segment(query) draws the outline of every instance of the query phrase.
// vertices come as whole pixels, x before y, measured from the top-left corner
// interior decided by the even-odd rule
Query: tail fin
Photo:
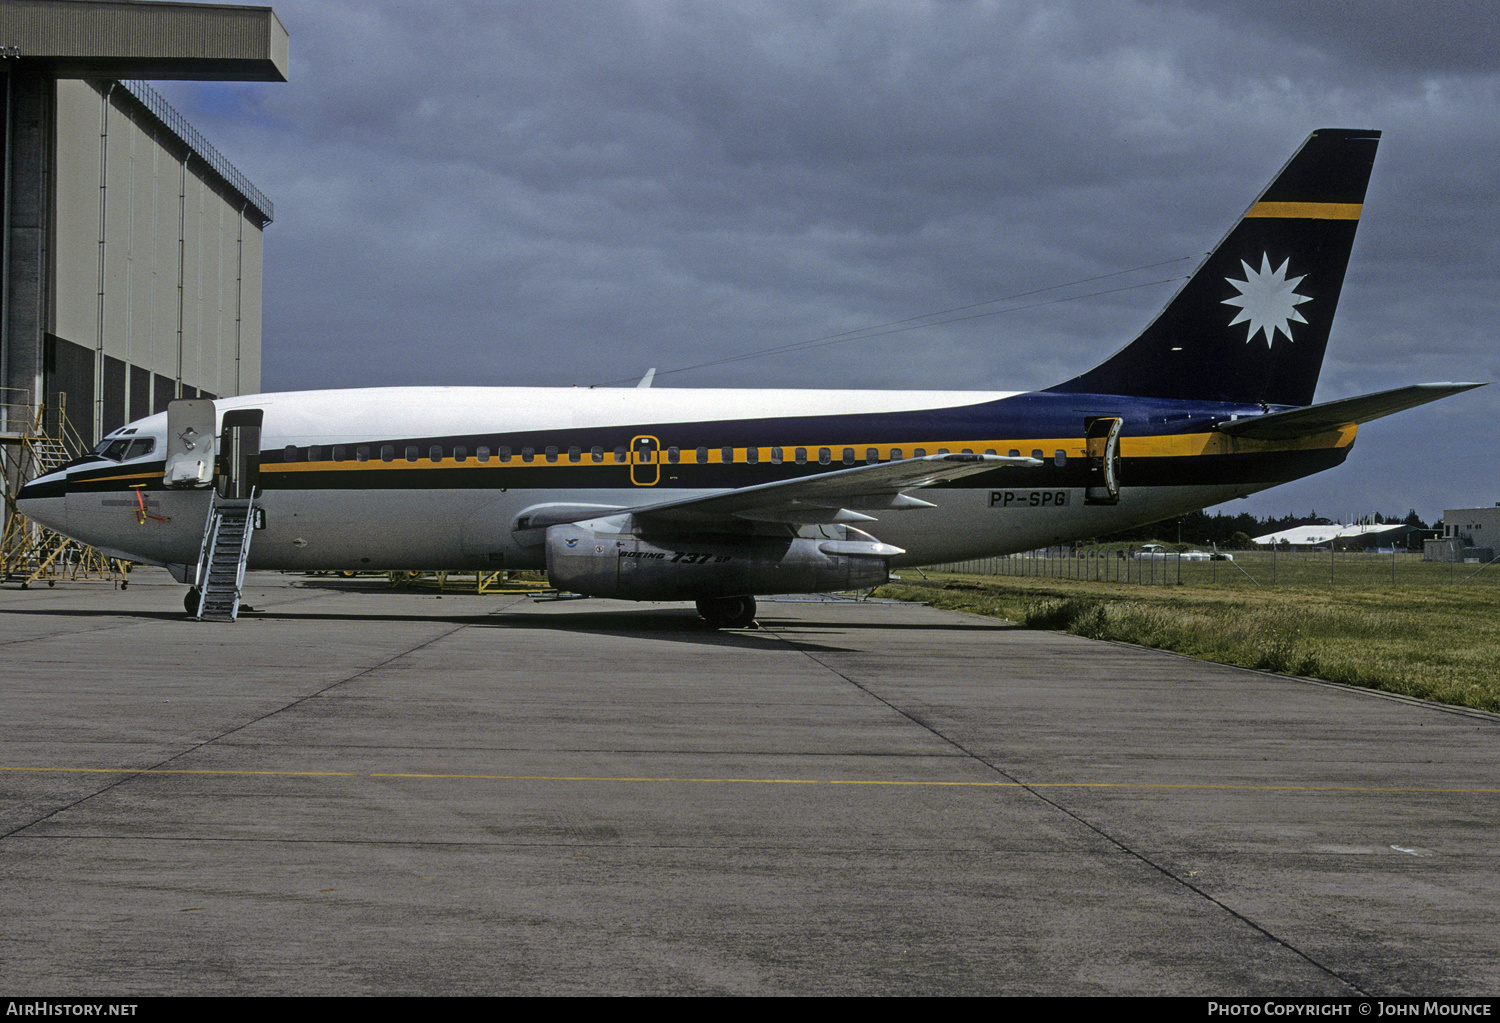
[[[1320,129],[1312,134],[1242,218],[1141,336],[1094,369],[1052,388],[1052,392],[1109,394],[1302,406],[1311,404],[1380,135],[1372,130]]]

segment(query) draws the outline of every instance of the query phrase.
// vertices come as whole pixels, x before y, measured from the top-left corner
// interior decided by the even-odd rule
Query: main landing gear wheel
[[[196,587],[191,587],[184,596],[184,608],[188,616],[197,616],[201,598],[200,590]]]
[[[712,628],[745,628],[753,624],[756,612],[756,602],[753,596],[743,595],[739,596],[701,599],[696,602],[698,613]]]

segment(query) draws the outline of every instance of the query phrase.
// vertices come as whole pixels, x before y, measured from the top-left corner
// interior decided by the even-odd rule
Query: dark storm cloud
[[[414,382],[589,383],[634,377],[655,364],[669,386],[1044,387],[1113,351],[1151,318],[1192,260],[1020,299],[1032,308],[674,375],[665,371],[945,309],[972,318],[979,302],[1206,252],[1311,129],[1328,124],[1386,130],[1319,398],[1336,397],[1423,379],[1496,378],[1500,83],[1491,53],[1496,17],[1480,5],[1432,5],[1154,2],[1124,3],[345,3],[308,0],[276,6],[293,39],[290,85],[163,84],[164,91],[277,201],[278,220],[267,233],[265,376],[267,388]],[[1408,460],[1341,476],[1442,504],[1454,483],[1409,463],[1441,423],[1452,466],[1486,464],[1462,500],[1491,499],[1495,462],[1477,424],[1497,399],[1474,395],[1373,428],[1355,459],[1404,448]]]
[[[1496,70],[1496,44],[1500,39],[1500,12],[1486,3],[1414,2],[1410,0],[1363,0],[1355,5],[1342,0],[1157,0],[1158,6],[1172,13],[1188,10],[1213,15],[1228,29],[1251,32],[1292,45],[1310,48],[1363,73],[1427,75],[1493,75]]]

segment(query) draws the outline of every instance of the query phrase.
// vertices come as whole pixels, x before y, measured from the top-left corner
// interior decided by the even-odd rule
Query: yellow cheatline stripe
[[[1214,431],[1205,433],[1120,438],[1120,454],[1125,457],[1174,457],[1310,450],[1344,447],[1353,443],[1358,427],[1352,423],[1335,429],[1288,439],[1262,439],[1239,437]]]
[[[771,778],[711,778],[660,776],[572,776],[372,772],[304,771],[280,771],[34,767],[0,767],[0,771],[18,773],[54,773],[172,775],[379,778],[417,780],[459,780],[623,783],[794,785],[902,787],[938,787],[1015,789],[1211,790],[1216,791],[1395,793],[1434,794],[1500,794],[1500,788],[1453,788],[1197,783],[935,781]]]
[[[1234,437],[1216,431],[1154,436],[1126,436],[1119,440],[1123,457],[1173,457],[1322,449],[1348,446],[1355,438],[1356,426],[1352,423],[1342,427],[1299,437],[1275,440]],[[491,470],[530,468],[616,468],[629,471],[633,464],[612,462],[594,463],[586,457],[578,463],[569,461],[564,451],[554,463],[539,454],[533,462],[523,462],[517,454],[505,463],[492,455],[486,462],[478,462],[472,454],[461,463],[449,456],[436,463],[425,457],[419,461],[328,461],[262,464],[261,473],[456,469]],[[868,450],[874,448],[881,462],[891,460],[893,450],[901,450],[903,457],[912,457],[918,448],[933,455],[943,448],[951,452],[993,450],[1002,455],[1016,449],[1023,457],[1041,449],[1043,460],[1050,460],[1056,450],[1063,450],[1069,459],[1086,457],[1083,438],[936,441],[897,445],[885,444],[826,444],[835,455],[828,467],[843,468],[842,449],[854,448],[857,464],[865,463]],[[662,459],[655,464],[661,467],[700,465],[694,449],[686,449],[681,461],[673,464]],[[756,448],[759,464],[772,464],[772,445]],[[795,465],[795,447],[782,446],[782,464]],[[734,448],[733,464],[747,464],[747,448]],[[709,448],[708,464],[723,464],[720,448]],[[809,447],[807,465],[818,465],[817,447]]]
[[[405,461],[404,455],[387,463],[377,457],[364,462],[350,459],[284,463],[262,463],[261,473],[369,470],[491,469],[608,467],[626,469],[641,465],[655,465],[665,468],[677,465],[725,464],[722,446],[707,447],[707,462],[698,462],[696,448],[683,448],[679,462],[668,461],[664,445],[655,463],[615,462],[612,450],[606,451],[604,462],[593,462],[589,451],[583,451],[578,461],[571,461],[566,450],[560,450],[555,460],[549,462],[544,453],[538,451],[528,463],[515,451],[503,463],[494,453],[481,463],[471,451],[461,463],[448,454],[435,463],[425,454],[416,462]],[[741,447],[731,448],[733,464],[749,464],[748,451],[755,450],[759,464],[795,464],[795,451],[801,446],[807,453],[806,465],[819,465],[819,448],[826,447],[831,452],[830,468],[844,467],[843,452],[847,447],[854,450],[856,463],[864,463],[869,450],[874,448],[880,461],[889,461],[893,450],[901,450],[903,458],[910,458],[918,448],[931,455],[942,449],[951,452],[995,450],[1002,455],[1015,448],[1027,457],[1035,449],[1044,449],[1044,457],[1051,458],[1055,450],[1064,449],[1070,457],[1083,457],[1082,439],[1074,439],[925,441],[913,443],[834,443],[819,445],[765,445],[752,449]],[[773,447],[781,447],[781,463],[772,463]]]
[[[1245,214],[1245,218],[1277,218],[1343,220],[1359,220],[1363,204],[1353,203],[1307,202],[1258,202]]]
[[[1299,437],[1272,440],[1234,437],[1216,431],[1148,436],[1124,436],[1119,440],[1122,457],[1174,457],[1321,449],[1347,446],[1354,441],[1357,427],[1351,423],[1339,428]],[[352,460],[262,464],[261,473],[456,469],[483,470],[533,468],[613,467],[628,471],[633,464],[612,462],[612,451],[602,463],[593,463],[586,452],[580,462],[571,462],[564,450],[555,462],[548,462],[542,453],[531,462],[523,462],[517,453],[504,463],[493,455],[482,464],[471,454],[461,463],[448,456],[435,463],[425,456],[418,462],[374,460],[363,462]],[[881,462],[891,460],[893,450],[900,450],[903,457],[912,457],[919,448],[932,455],[943,449],[953,452],[993,450],[1002,455],[1016,449],[1024,457],[1039,449],[1047,461],[1060,449],[1070,459],[1087,457],[1083,438],[1030,439],[934,441],[898,445],[854,443],[824,445],[836,455],[829,464],[830,468],[842,467],[842,449],[854,448],[857,462],[863,463],[868,450],[874,448]],[[89,478],[84,483],[159,479],[156,471]],[[696,449],[686,449],[680,463],[665,462],[665,455],[654,464],[661,466],[705,464],[696,461]],[[771,463],[771,444],[756,449],[760,464]],[[708,464],[722,464],[721,447],[709,448]],[[783,446],[782,464],[794,464],[795,447]],[[747,448],[734,448],[733,463],[747,464]],[[809,446],[807,465],[817,465],[817,447]]]
[[[159,479],[161,474],[157,472],[148,472],[146,473],[135,473],[120,475],[101,477],[91,477],[80,480],[81,482],[90,484],[109,481],[128,480],[137,479],[148,480]]]

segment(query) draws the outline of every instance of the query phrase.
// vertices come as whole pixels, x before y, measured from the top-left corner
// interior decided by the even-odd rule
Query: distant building
[[[1445,509],[1443,520],[1444,532],[1442,537],[1427,544],[1423,559],[1434,561],[1476,561],[1485,563],[1494,559],[1493,549],[1500,540],[1500,503],[1490,507],[1459,509]]]
[[[1458,509],[1444,509],[1444,537],[1460,539],[1467,546],[1493,546],[1500,538],[1500,501],[1495,506],[1489,507]]]
[[[1351,525],[1331,523],[1324,525],[1299,526],[1254,538],[1255,544],[1263,546],[1289,546],[1294,549],[1307,550],[1323,547],[1335,542],[1341,542],[1341,546],[1362,548],[1377,547],[1406,546],[1411,534],[1420,530],[1402,523]]]

